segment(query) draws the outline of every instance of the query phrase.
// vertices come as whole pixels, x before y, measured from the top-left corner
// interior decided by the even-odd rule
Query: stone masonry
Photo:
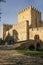
[[[18,23],[13,25],[9,25],[9,28],[8,25],[4,24],[3,25],[2,31],[3,29],[2,35],[2,39],[6,39],[5,38],[8,34],[8,33],[16,39],[18,40],[16,41],[21,41],[31,39],[35,40],[34,39],[35,35],[38,35],[41,41],[42,40],[43,42],[43,22],[41,20],[41,12],[39,11],[35,8],[31,6],[18,13]]]

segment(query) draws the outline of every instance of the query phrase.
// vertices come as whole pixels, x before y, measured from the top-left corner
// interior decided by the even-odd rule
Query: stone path
[[[43,65],[43,59],[39,57],[34,57],[23,55],[19,54],[17,51],[13,50],[0,50],[0,65]]]

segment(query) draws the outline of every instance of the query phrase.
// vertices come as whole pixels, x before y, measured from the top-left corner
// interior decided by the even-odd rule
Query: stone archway
[[[34,40],[39,40],[39,38],[40,40],[39,35],[35,35],[34,38]]]
[[[38,41],[36,45],[36,50],[39,50],[40,48],[40,43]]]
[[[29,50],[34,50],[35,48],[35,46],[34,45],[30,45],[29,48]]]
[[[40,38],[38,34],[37,33],[34,37],[35,43],[35,50],[39,50],[40,46]]]

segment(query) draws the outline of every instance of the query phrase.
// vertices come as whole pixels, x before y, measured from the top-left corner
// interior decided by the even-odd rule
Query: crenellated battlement
[[[31,8],[38,13],[41,13],[38,9],[33,7],[32,5]]]
[[[41,13],[39,10],[32,6],[30,6],[26,8],[19,12],[18,14],[20,14],[29,9],[31,9],[39,13]]]
[[[19,14],[29,9],[29,8],[32,6],[28,7],[24,9],[17,14]]]
[[[7,30],[6,31],[10,29],[10,27],[11,29],[13,25],[9,24],[3,24],[3,28]]]

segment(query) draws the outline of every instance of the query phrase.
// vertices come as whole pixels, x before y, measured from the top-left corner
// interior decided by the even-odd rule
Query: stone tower
[[[19,11],[18,18],[18,23],[19,23],[26,20],[29,21],[29,26],[31,23],[31,6],[25,9],[20,12]]]
[[[36,28],[35,27],[37,28],[40,27],[41,21],[41,12],[39,11],[35,8],[31,6],[31,24],[32,28]]]
[[[41,12],[40,12],[35,8],[31,6],[27,8],[20,12],[19,11],[18,18],[18,23],[23,21],[28,20],[29,22],[29,27],[30,25],[33,29],[33,27],[37,27],[37,29],[40,25],[41,21]]]

